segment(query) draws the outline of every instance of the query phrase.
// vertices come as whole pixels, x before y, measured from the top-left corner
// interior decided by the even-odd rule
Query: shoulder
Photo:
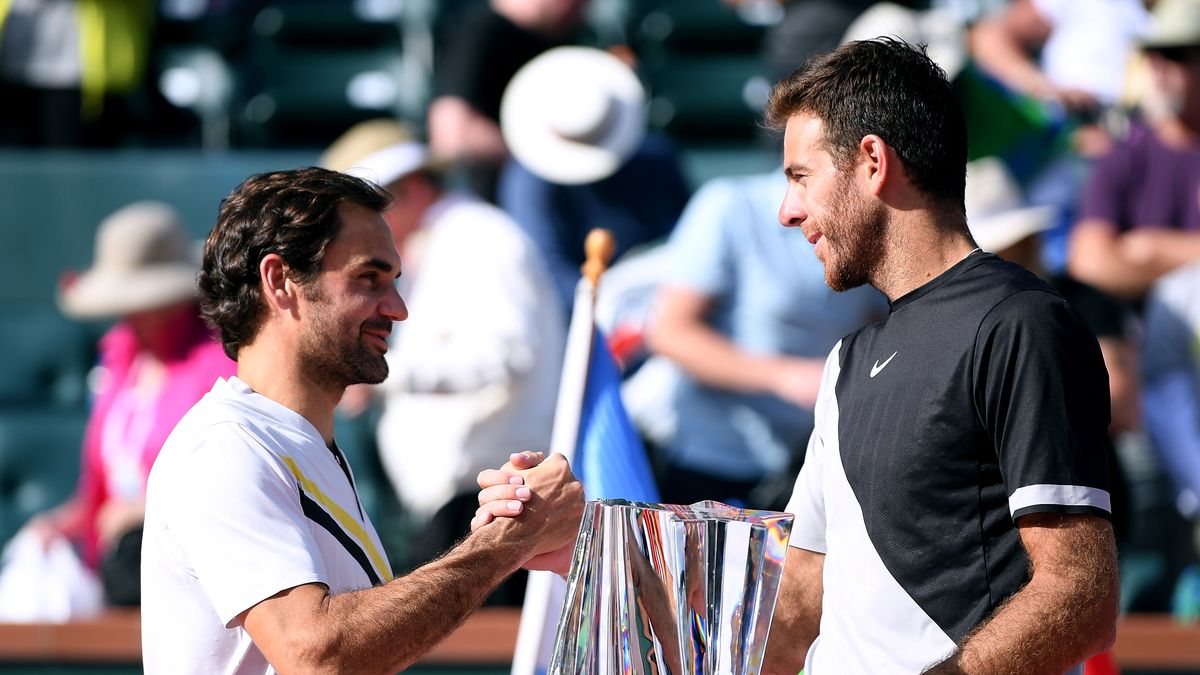
[[[1114,178],[1137,178],[1129,172],[1148,158],[1158,153],[1162,147],[1152,129],[1141,122],[1133,122],[1126,137],[1114,144],[1112,148],[1098,160],[1092,172],[1093,182]]]

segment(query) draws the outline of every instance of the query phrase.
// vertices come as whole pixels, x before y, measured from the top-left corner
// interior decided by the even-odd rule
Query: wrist
[[[482,549],[503,573],[506,577],[519,570],[532,555],[532,549],[524,539],[521,529],[514,518],[503,517],[485,525],[472,532],[464,542],[469,541]]]

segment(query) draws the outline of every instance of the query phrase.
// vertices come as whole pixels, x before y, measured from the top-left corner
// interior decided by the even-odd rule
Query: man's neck
[[[883,259],[870,283],[890,300],[894,301],[937,277],[969,255],[977,247],[965,233],[966,227],[957,228],[947,218],[963,219],[961,214],[955,215],[926,210],[916,210],[893,215],[885,241]]]
[[[284,358],[283,354],[292,354],[291,350],[266,348],[261,339],[239,350],[237,376],[255,392],[297,413],[309,421],[318,431],[327,445],[333,443],[334,421],[334,410],[342,395],[342,390],[334,391],[318,386],[305,376],[294,359]]]

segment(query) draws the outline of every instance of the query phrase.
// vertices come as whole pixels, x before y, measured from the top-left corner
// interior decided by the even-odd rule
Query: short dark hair
[[[926,55],[924,46],[914,46],[892,37],[850,42],[829,53],[819,55],[781,81],[773,90],[765,110],[765,124],[782,130],[792,116],[806,112],[820,118],[825,126],[825,144],[839,169],[849,167],[863,137],[872,134],[878,135],[898,153],[913,184],[936,202],[963,208],[967,154],[967,135],[964,114],[944,71]]]
[[[234,360],[240,348],[253,340],[260,327],[265,308],[260,288],[259,264],[265,255],[279,254],[288,267],[289,278],[299,284],[307,284],[316,278],[328,244],[336,236],[341,224],[337,212],[340,205],[347,203],[382,212],[390,203],[390,197],[374,184],[346,174],[315,167],[294,170],[270,172],[251,176],[222,201],[217,222],[205,243],[202,269],[198,277],[201,313],[205,320],[219,332],[225,353]]]

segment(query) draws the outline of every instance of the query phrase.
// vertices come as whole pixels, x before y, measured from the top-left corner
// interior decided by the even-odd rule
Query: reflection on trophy
[[[576,545],[550,668],[551,675],[611,675],[618,672],[639,675],[755,675],[760,671],[793,519],[790,513],[738,509],[712,500],[685,506],[600,499],[587,504]]]

